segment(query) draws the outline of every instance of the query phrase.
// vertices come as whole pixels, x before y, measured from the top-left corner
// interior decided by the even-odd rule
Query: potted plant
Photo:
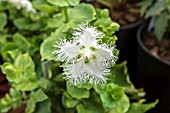
[[[170,59],[169,61],[170,55],[170,48],[169,27],[169,11],[170,1],[166,0],[161,0],[153,1],[155,0],[149,1],[145,0],[142,4],[143,4],[143,8],[145,13],[145,17],[147,18],[152,16],[152,18],[149,24],[147,25],[148,24],[143,25],[139,28],[137,37],[138,39],[139,46],[138,65],[138,77],[137,83],[139,87],[140,87],[144,86],[147,92],[147,96],[149,100],[153,100],[153,98],[158,98],[160,101],[157,108],[152,112],[157,113],[161,113],[159,112],[169,113],[170,109],[168,108],[169,104],[169,100],[167,99],[169,95],[166,93],[170,92],[169,88],[168,88],[170,81],[169,75],[170,73]]]
[[[72,1],[72,0],[63,1],[59,0],[48,0],[48,2],[43,0],[24,1],[28,5],[23,5],[23,1],[23,0],[17,2],[17,4],[9,3],[4,7],[3,13],[8,14],[7,19],[9,23],[5,24],[4,28],[3,38],[5,43],[1,43],[1,55],[3,59],[3,64],[1,64],[1,70],[5,75],[11,88],[9,92],[4,97],[0,99],[0,112],[18,112],[33,113],[95,113],[110,113],[114,112],[129,113],[143,113],[152,108],[156,105],[158,101],[151,103],[144,103],[145,101],[144,96],[145,94],[142,89],[136,89],[129,79],[125,62],[121,64],[115,64],[118,55],[118,51],[114,46],[117,39],[116,35],[112,34],[119,29],[119,25],[111,21],[109,17],[108,10],[95,10],[91,5],[83,3],[79,4],[79,0]],[[20,107],[19,111],[12,111]],[[17,9],[20,5],[21,9]]]

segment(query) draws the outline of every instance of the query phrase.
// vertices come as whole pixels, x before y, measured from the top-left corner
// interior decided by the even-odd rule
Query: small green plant
[[[1,66],[1,70],[5,75],[11,87],[10,92],[0,99],[0,112],[5,113],[12,109],[15,109],[26,103],[25,113],[104,113],[142,113],[154,107],[158,102],[144,104],[145,101],[144,96],[145,94],[142,89],[136,89],[129,79],[126,66],[126,61],[120,64],[116,64],[118,53],[114,46],[117,39],[116,35],[114,33],[119,29],[119,25],[116,23],[111,21],[107,9],[99,10],[95,10],[91,5],[83,3],[79,4],[79,0],[32,0],[31,5],[31,10],[24,7],[19,8],[10,2],[4,1],[0,2],[3,7],[0,7],[0,27],[2,32],[0,32],[0,43],[1,55],[4,62]],[[78,25],[82,23],[86,23],[84,27]],[[18,2],[24,2],[19,0],[18,0]]]
[[[156,35],[158,41],[161,41],[164,36],[165,32],[168,32],[169,30],[169,23],[170,7],[170,0],[145,0],[141,2],[142,9],[141,11],[141,15],[144,16],[145,16],[145,18],[153,17],[155,18],[152,27],[153,25],[154,31],[154,32]]]

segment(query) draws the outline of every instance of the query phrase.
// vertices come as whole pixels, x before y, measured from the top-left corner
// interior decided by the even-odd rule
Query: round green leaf
[[[35,113],[52,113],[51,108],[51,101],[50,100],[47,100],[37,103],[36,108],[34,112]]]
[[[17,43],[9,42],[7,42],[1,49],[1,53],[3,58],[7,60],[10,60],[9,53],[9,51],[12,51],[17,49],[19,47],[15,44]]]
[[[71,97],[70,96],[66,91],[62,96],[62,104],[67,108],[73,108],[80,102],[78,100],[74,99]]]
[[[3,27],[7,24],[7,15],[4,13],[0,13],[0,30],[4,28]]]
[[[128,110],[129,106],[130,103],[128,98],[125,94],[124,92],[124,88],[116,85],[112,83],[109,83],[109,85],[108,83],[104,89],[100,91],[99,96],[100,94],[101,101],[102,101],[104,106],[111,109],[112,112],[109,113],[115,113],[112,111],[115,111],[117,113],[124,113]]]
[[[66,6],[74,6],[79,4],[80,0],[46,0],[50,3],[61,7]]]
[[[77,25],[81,23],[82,22],[84,22],[85,23],[95,19],[95,15],[96,13],[93,7],[91,6],[93,5],[85,4],[82,4],[78,5],[72,8],[70,8],[66,11],[68,11],[68,21],[67,23],[63,22],[65,21],[65,19],[64,15],[60,13],[54,16],[56,17],[53,18],[48,20],[48,27],[50,28],[52,28],[59,27],[57,28],[61,30],[57,30],[61,33],[62,32],[66,32],[71,28],[77,28]]]
[[[78,5],[80,1],[81,0],[67,0],[70,5],[73,6]]]
[[[65,6],[69,6],[68,2],[65,0],[46,0],[50,3],[61,7]]]
[[[67,84],[67,90],[70,95],[74,98],[80,99],[85,98],[89,98],[90,94],[89,90],[88,90],[84,88],[79,88],[75,86],[73,86],[68,83]]]
[[[105,113],[104,109],[103,109],[102,105],[101,105],[98,103],[94,103],[91,101],[83,101],[83,104],[79,104],[76,108],[78,113]]]
[[[95,22],[92,24],[97,27],[98,27],[98,29],[104,33],[105,33],[106,36],[112,36],[115,32],[119,30],[120,25],[117,23],[112,21],[109,15],[109,13],[108,9],[104,9],[104,10],[99,9],[97,10],[96,11],[96,18],[97,18]]]
[[[1,68],[3,73],[6,74],[7,80],[10,82],[15,82],[19,80],[17,80],[18,78],[18,71],[11,63],[7,62],[5,63],[1,66]]]
[[[55,49],[55,47],[53,46],[57,40],[58,37],[56,36],[55,38],[55,33],[54,35],[53,33],[54,37],[50,37],[44,40],[42,44],[41,45],[40,49],[40,53],[42,57],[41,60],[45,60],[46,59],[51,60],[55,60],[55,55],[51,53],[53,53]]]
[[[16,33],[13,37],[14,42],[17,44],[20,49],[24,52],[28,51],[28,49],[29,49],[31,45],[25,37],[18,33]]]
[[[33,31],[41,29],[44,23],[41,21],[34,22],[27,18],[17,18],[19,19],[15,19],[14,22],[15,25],[18,29],[25,30]]]
[[[123,99],[122,97],[121,101],[114,103],[114,107],[113,107],[107,112],[110,113],[126,113],[128,110],[130,106],[130,102],[128,97],[124,94]],[[133,112],[136,113],[138,112]]]
[[[34,70],[35,66],[34,63],[30,56],[26,53],[27,54],[23,54],[19,56],[18,57],[15,62],[14,64],[15,66],[16,67],[20,70],[24,72],[28,72],[33,73],[35,69]]]
[[[38,86],[38,82],[36,81],[30,81],[29,79],[27,80],[23,80],[23,82],[21,82],[21,80],[24,78],[20,78],[20,81],[19,83],[15,83],[11,85],[17,89],[17,90],[26,91],[30,91],[36,89]]]
[[[81,4],[77,6],[75,6],[75,7],[68,10],[68,14],[69,22],[65,24],[67,24],[73,28],[77,28],[77,25],[81,23],[82,22],[88,22],[94,19],[95,19],[95,13],[96,15],[94,8],[93,9],[92,5],[86,4]]]

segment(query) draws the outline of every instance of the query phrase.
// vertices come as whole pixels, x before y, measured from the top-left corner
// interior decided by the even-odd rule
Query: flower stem
[[[67,23],[69,20],[68,16],[67,7],[63,7],[63,13],[65,17],[65,21],[63,22]]]

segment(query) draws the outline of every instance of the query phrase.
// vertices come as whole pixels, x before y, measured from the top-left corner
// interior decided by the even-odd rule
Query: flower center
[[[88,47],[90,48],[85,48],[84,51],[85,63],[87,63],[91,60],[96,58],[94,54],[94,50],[95,51],[93,47]],[[92,48],[93,48],[93,49],[92,50]]]
[[[85,52],[85,58],[88,58],[89,59],[91,55],[91,54],[87,49]]]

